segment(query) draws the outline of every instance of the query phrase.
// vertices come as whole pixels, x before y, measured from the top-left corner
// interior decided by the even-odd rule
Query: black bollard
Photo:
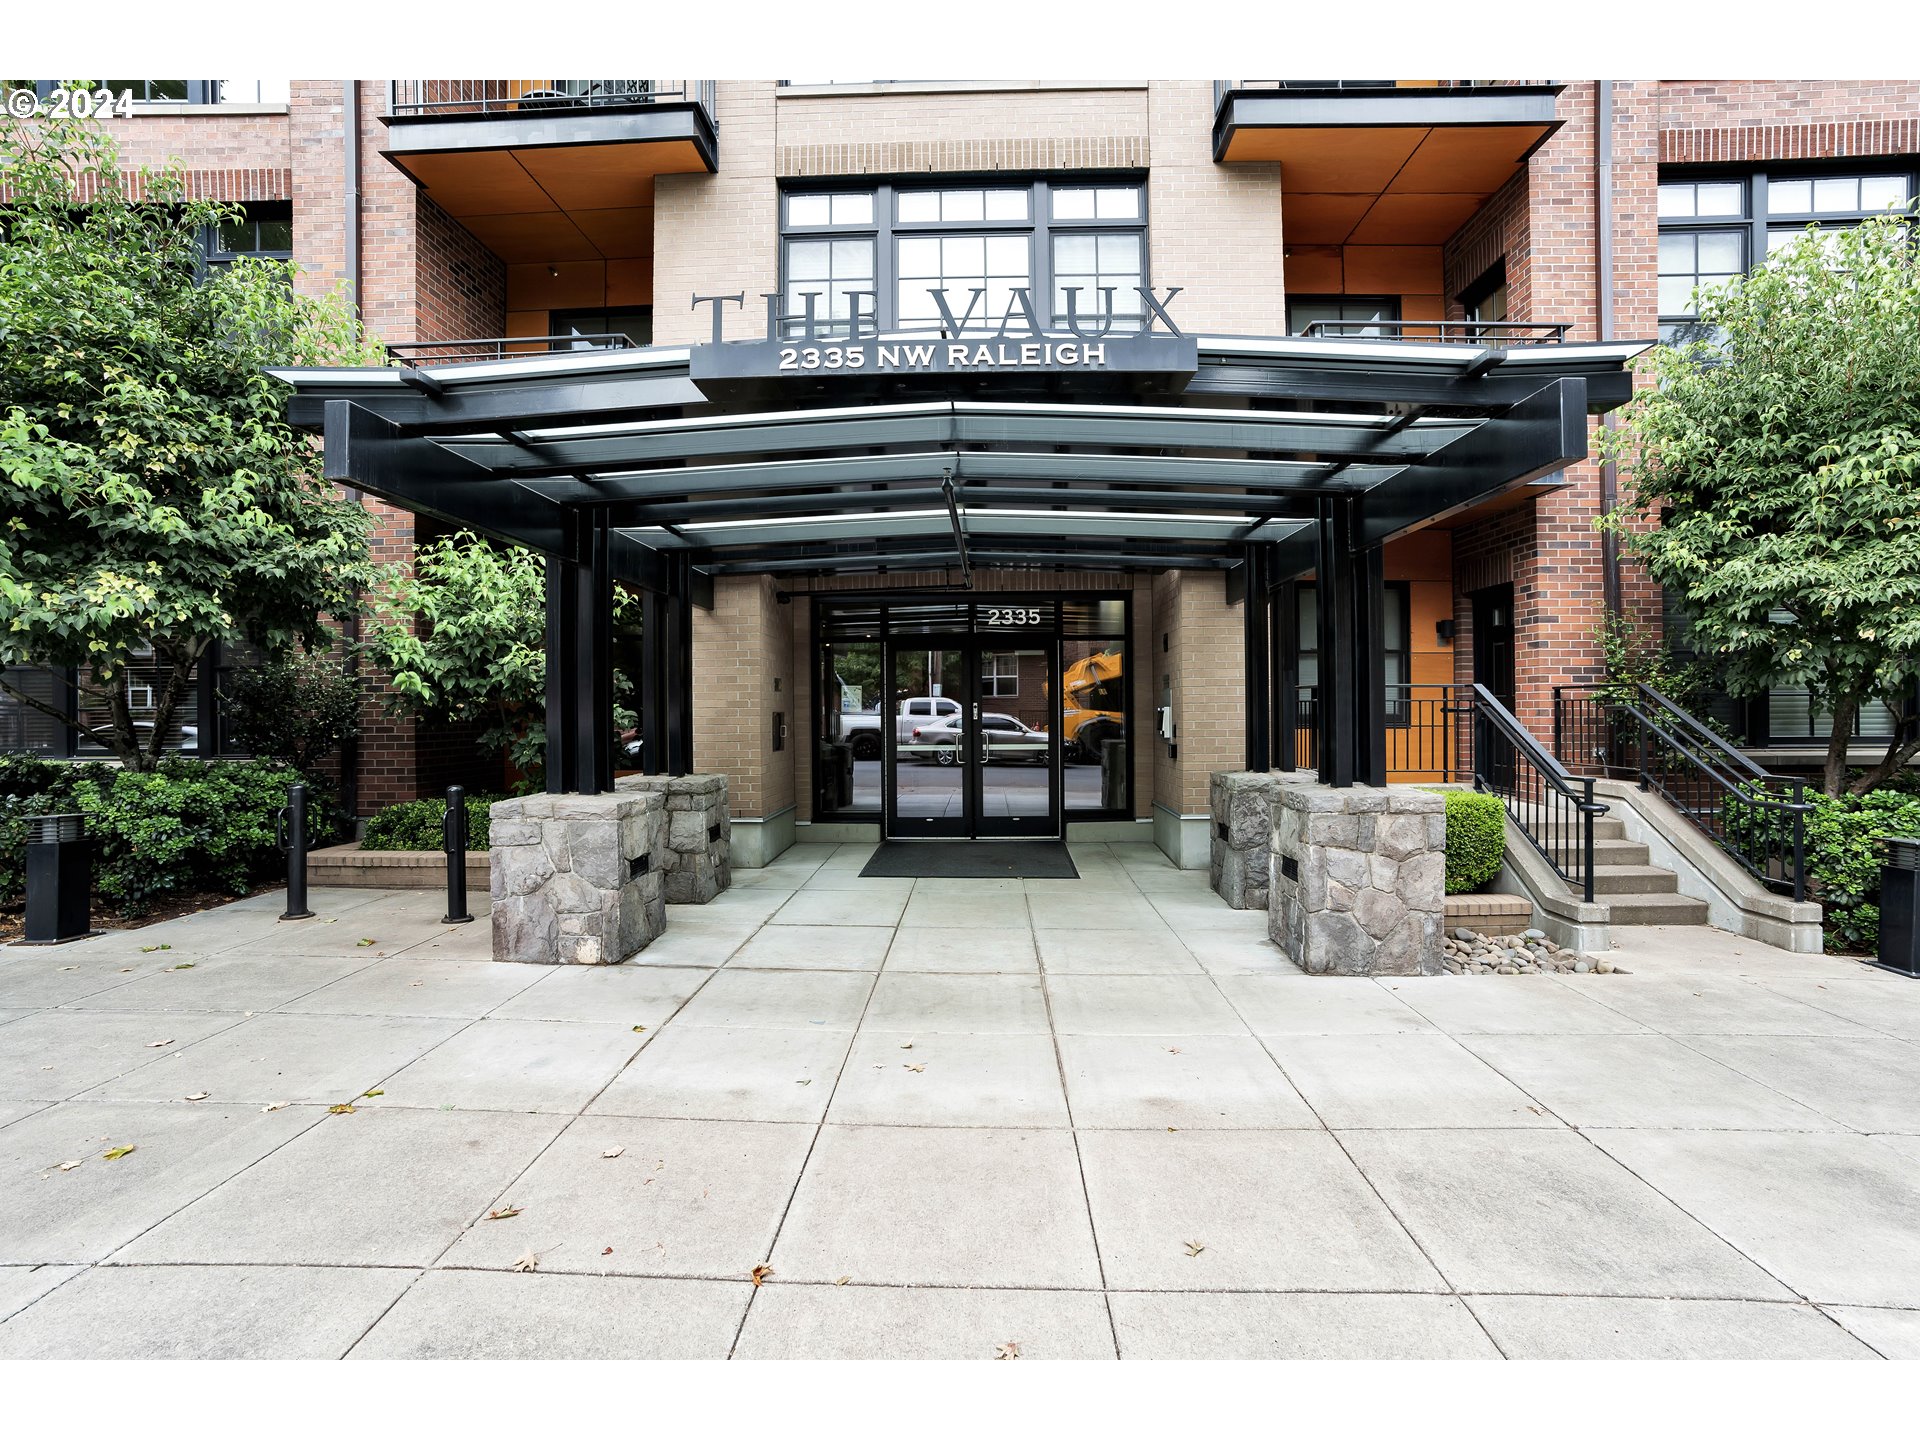
[[[466,888],[466,858],[468,827],[463,786],[448,786],[446,797],[446,812],[443,824],[444,847],[447,858],[447,912],[442,923],[451,924],[469,923],[474,919],[468,911]]]
[[[277,812],[276,821],[279,844],[288,857],[287,908],[280,918],[284,920],[311,918],[314,913],[307,907],[307,788],[303,783],[290,786],[288,805]]]
[[[27,821],[24,943],[53,944],[83,938],[90,933],[91,852],[82,814],[31,816]]]

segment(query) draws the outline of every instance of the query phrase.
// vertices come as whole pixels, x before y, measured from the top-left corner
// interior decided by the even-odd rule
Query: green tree
[[[360,730],[360,685],[332,653],[309,653],[236,669],[222,681],[220,690],[229,735],[241,750],[258,758],[281,761],[307,774]]]
[[[369,578],[366,513],[314,477],[316,450],[285,421],[286,388],[262,372],[267,365],[379,363],[342,297],[298,295],[283,264],[246,259],[209,271],[198,243],[208,228],[239,218],[238,207],[190,198],[178,166],[123,175],[113,140],[91,120],[0,121],[0,170],[8,189],[0,238],[0,509],[7,543],[0,547],[0,665],[76,666],[84,708],[109,720],[72,726],[136,770],[155,769],[173,712],[191,687],[191,670],[215,641],[249,641],[271,656],[326,643],[320,617],[355,606],[355,587]],[[128,656],[150,644],[166,675],[144,735],[129,710]],[[63,713],[0,679],[0,688],[20,703],[72,724]]]
[[[1823,776],[1826,795],[1847,789],[1847,747],[1862,707],[1878,701],[1900,710],[1920,661],[1920,282],[1910,224],[1892,214],[1848,230],[1811,232],[1742,279],[1698,296],[1701,339],[1654,350],[1647,364],[1658,384],[1637,394],[1607,451],[1629,468],[1623,507],[1606,521],[1688,615],[1696,652],[1715,661],[1733,694],[1751,694],[1779,684],[1802,684],[1833,722]],[[1874,789],[1920,750],[1920,733],[1895,736],[1883,758],[1851,783],[1855,794]],[[1635,516],[1658,518],[1651,527],[1635,527]]]

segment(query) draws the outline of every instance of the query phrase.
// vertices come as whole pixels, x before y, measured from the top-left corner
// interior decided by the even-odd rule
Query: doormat
[[[1080,878],[1063,841],[955,841],[883,841],[860,874],[864,877],[889,878],[999,878],[1072,879]]]

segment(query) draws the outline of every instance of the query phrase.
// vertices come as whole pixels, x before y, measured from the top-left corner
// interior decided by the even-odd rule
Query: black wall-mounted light
[[[1445,644],[1451,643],[1456,633],[1456,622],[1450,618],[1437,620],[1435,625],[1437,638],[1440,643]]]

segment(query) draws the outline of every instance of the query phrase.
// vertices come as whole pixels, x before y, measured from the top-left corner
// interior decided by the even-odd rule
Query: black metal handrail
[[[1456,684],[1393,684],[1384,687],[1383,712],[1388,776],[1396,783],[1451,783],[1466,779],[1465,749],[1462,719],[1470,709]],[[1281,746],[1290,746],[1294,769],[1317,769],[1317,686],[1303,685],[1296,687],[1293,733],[1279,736]]]
[[[1805,780],[1768,772],[1653,687],[1638,683],[1614,687],[1554,686],[1555,752],[1609,775],[1634,779],[1641,789],[1659,794],[1760,883],[1797,901],[1806,899],[1805,816],[1814,807],[1805,799]]]
[[[1609,808],[1593,798],[1594,779],[1572,775],[1483,684],[1472,686],[1473,736],[1473,781],[1475,789],[1498,796],[1518,829],[1564,881],[1580,888],[1586,902],[1594,900],[1594,820]]]
[[[1409,332],[1433,332],[1415,337],[1445,343],[1483,343],[1495,345],[1521,343],[1564,343],[1571,324],[1566,322],[1455,321],[1374,319],[1349,321],[1323,320],[1310,322],[1300,333],[1303,337],[1316,338],[1352,337],[1406,339]]]
[[[494,115],[541,115],[574,111],[691,103],[700,105],[714,123],[716,81],[708,80],[526,80],[390,80],[388,113],[390,118],[432,118],[471,114]]]
[[[586,349],[640,349],[632,337],[622,332],[604,333],[571,333],[563,335],[496,337],[396,343],[384,346],[390,359],[404,366],[416,366],[428,360],[453,361],[533,357]]]

